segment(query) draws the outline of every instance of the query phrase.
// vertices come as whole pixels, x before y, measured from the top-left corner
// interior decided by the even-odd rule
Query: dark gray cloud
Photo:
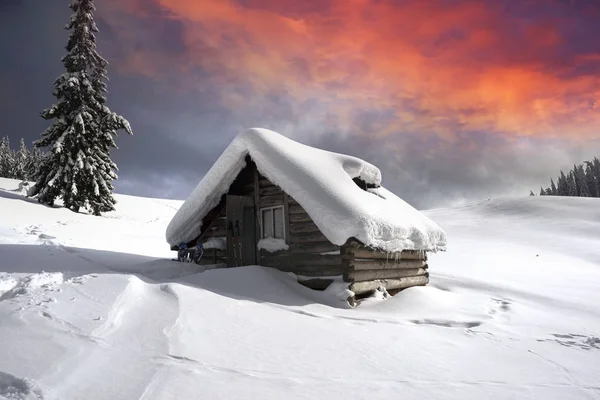
[[[208,72],[200,68],[190,69],[183,77],[177,64],[186,58],[186,46],[180,21],[164,17],[164,11],[147,2],[144,17],[134,18],[125,14],[98,14],[100,52],[110,61],[109,106],[130,120],[135,136],[121,135],[113,156],[120,169],[116,189],[121,193],[168,198],[185,198],[237,133],[245,128],[259,126],[276,130],[304,143],[363,158],[381,168],[384,178],[384,185],[417,207],[433,207],[505,195],[527,195],[528,191],[548,184],[550,176],[556,176],[559,171],[600,153],[600,143],[503,138],[482,132],[462,132],[459,125],[454,126],[458,138],[450,142],[411,128],[383,137],[365,135],[395,118],[392,112],[372,110],[356,110],[350,120],[329,112],[332,98],[327,96],[321,101],[318,96],[300,103],[287,96],[285,91],[264,94],[257,99],[247,86],[232,84],[224,88],[209,81]],[[0,136],[8,135],[15,143],[21,136],[31,143],[48,126],[38,113],[53,103],[52,82],[63,70],[60,62],[68,34],[62,28],[69,15],[68,3],[43,0],[3,0],[0,4],[0,129]],[[135,65],[141,73],[131,74],[131,66],[122,64],[135,52],[143,52],[146,56],[142,62],[158,64],[145,66],[162,72],[160,77],[143,73],[144,65]],[[237,107],[227,108],[220,102],[219,90],[226,90],[242,102]],[[408,98],[397,103],[414,114],[424,112]],[[462,40],[464,33],[459,30],[445,35],[440,41]],[[573,26],[570,31],[574,38],[582,37],[581,29]],[[239,0],[241,4],[257,6],[265,2]],[[587,38],[577,45],[588,51],[590,44]],[[298,70],[308,71],[300,58],[297,62]],[[570,73],[593,72],[596,64],[584,70]],[[307,2],[306,7],[312,9],[317,2]]]

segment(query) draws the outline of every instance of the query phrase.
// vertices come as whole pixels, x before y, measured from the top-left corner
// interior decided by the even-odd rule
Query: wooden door
[[[248,196],[239,196],[227,195],[226,200],[227,228],[227,265],[231,267],[235,266],[252,265],[256,264],[256,224],[255,217],[256,213],[253,198]]]

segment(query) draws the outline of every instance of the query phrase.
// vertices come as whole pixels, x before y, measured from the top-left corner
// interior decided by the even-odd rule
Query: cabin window
[[[285,239],[284,218],[284,210],[283,206],[277,206],[275,207],[263,208],[260,210],[261,216],[261,238],[268,238]]]

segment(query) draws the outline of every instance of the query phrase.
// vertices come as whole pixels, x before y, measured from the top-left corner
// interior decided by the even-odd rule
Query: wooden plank
[[[268,187],[260,188],[260,189],[259,193],[261,197],[263,196],[282,195],[283,191],[277,186],[270,186]]]
[[[367,248],[350,248],[349,253],[354,255],[354,258],[377,259],[386,259],[393,260],[397,259],[404,260],[427,260],[427,254],[425,251],[411,250],[405,250],[400,253],[389,253],[373,249]]]
[[[331,242],[325,241],[326,242],[303,243],[291,243],[288,250],[286,252],[292,254],[305,253],[303,254],[322,253],[335,251],[339,251],[339,246],[335,245]]]
[[[386,259],[393,260],[397,259],[406,260],[423,260],[427,261],[427,252],[420,250],[405,250],[400,253],[396,252],[392,253],[382,251],[374,248],[368,247],[358,242],[354,239],[351,239],[343,246],[342,253],[346,255],[351,255],[357,259],[361,258],[370,259]]]
[[[290,228],[289,207],[289,196],[287,193],[283,193],[284,209],[284,232],[287,245],[288,243],[289,245],[290,237]]]
[[[204,238],[215,237],[225,237],[227,234],[226,226],[225,224],[221,224],[218,226],[212,227],[203,234],[203,240]]]
[[[344,275],[344,280],[348,282],[356,282],[381,279],[392,279],[416,276],[428,276],[427,268],[419,268],[415,269],[405,269],[383,270],[371,270],[349,271]]]
[[[290,204],[290,214],[303,214],[301,213],[307,214],[305,210],[299,205],[294,204]]]
[[[321,277],[338,276],[342,276],[344,272],[341,266],[337,265],[326,266],[312,267],[302,267],[283,265],[274,266],[266,266],[268,267],[276,269],[283,272],[289,272],[304,276],[311,277]]]
[[[427,262],[422,260],[408,260],[390,261],[382,259],[357,259],[353,260],[348,260],[350,269],[355,270],[374,270],[387,269],[385,270],[394,269],[410,269],[423,268],[427,267]]]
[[[259,182],[259,187],[262,188],[273,186],[276,186],[266,178],[262,177],[259,173],[259,177],[258,184]]]
[[[277,265],[283,265],[317,267],[324,265],[334,265],[341,266],[342,259],[340,254],[323,255],[319,254],[293,254],[285,253],[283,254],[271,253],[267,256],[263,256],[261,252],[261,260],[266,266]]]
[[[290,233],[290,243],[294,244],[297,243],[326,242],[329,240],[320,232],[309,232],[307,233]]]
[[[259,199],[259,208],[271,207],[283,205],[283,194],[278,194],[280,195],[262,196]]]
[[[259,196],[260,192],[259,188],[260,180],[259,173],[257,169],[256,165],[254,165],[253,172],[254,196],[255,207],[256,229],[255,237],[257,241],[261,239],[261,229],[262,219],[260,213],[259,206]],[[257,251],[255,264],[260,265],[260,257]]]
[[[350,284],[348,289],[357,294],[361,294],[370,292],[376,290],[381,286],[387,290],[393,290],[402,289],[415,286],[421,286],[425,285],[429,282],[429,278],[425,276],[418,276],[416,277],[411,277],[396,279],[387,279],[357,282]]]
[[[300,213],[292,214],[290,209],[294,206],[291,204],[289,204],[289,208],[290,210],[288,211],[289,215],[289,219],[290,223],[303,222],[312,222],[312,220],[310,216],[306,213]]]
[[[289,227],[290,231],[291,234],[298,233],[319,232],[319,229],[313,221],[310,221],[306,222],[299,222],[291,223]]]
[[[289,204],[299,205],[297,204],[299,204],[293,197],[289,196],[288,195],[289,199]]]

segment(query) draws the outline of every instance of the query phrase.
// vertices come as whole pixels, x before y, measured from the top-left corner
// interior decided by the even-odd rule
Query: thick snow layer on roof
[[[326,151],[301,144],[270,130],[255,128],[244,131],[235,138],[194,190],[176,214],[167,229],[166,236],[168,244],[173,245],[192,240],[200,234],[202,218],[216,206],[245,165],[245,158],[248,153],[256,164],[260,173],[295,199],[307,212],[324,235],[334,244],[342,246],[349,238],[354,237],[369,246],[392,252],[409,249],[435,251],[444,250],[446,245],[446,235],[438,225],[404,201],[383,187],[366,191],[360,188],[352,179],[357,177],[372,185],[381,185],[381,173],[378,168],[358,158]]]

